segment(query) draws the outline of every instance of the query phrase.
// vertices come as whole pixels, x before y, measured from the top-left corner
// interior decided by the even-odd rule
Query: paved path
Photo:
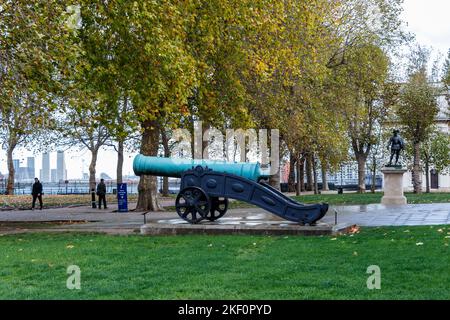
[[[387,206],[379,204],[344,206],[338,206],[332,207],[322,221],[329,223],[333,221],[334,209],[338,212],[338,222],[347,222],[357,224],[363,226],[385,226],[418,225],[450,224],[450,203],[444,203],[442,204],[415,204],[391,206]]]
[[[0,233],[14,232],[18,229],[27,231],[32,229],[22,223],[34,224],[44,222],[72,222],[81,221],[89,223],[64,224],[52,228],[52,230],[83,231],[96,231],[112,233],[135,233],[143,223],[143,214],[134,212],[124,213],[113,212],[118,208],[114,205],[106,210],[93,209],[89,207],[80,207],[40,210],[33,211],[29,210],[17,211],[0,211]],[[421,204],[397,206],[386,206],[377,204],[349,206],[337,206],[331,207],[328,213],[320,222],[334,224],[335,218],[334,210],[338,212],[337,218],[339,223],[349,223],[364,226],[385,226],[450,224],[450,203],[445,204]],[[226,224],[255,223],[263,222],[280,223],[289,223],[259,208],[243,208],[241,209],[232,209],[218,222]],[[147,222],[182,223],[175,212],[152,212],[147,215]],[[44,228],[39,224],[40,229]]]

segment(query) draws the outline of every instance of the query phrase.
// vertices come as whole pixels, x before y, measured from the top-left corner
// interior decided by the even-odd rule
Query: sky
[[[422,45],[433,48],[433,59],[440,54],[445,57],[450,46],[450,0],[404,0],[404,11],[402,14],[402,19],[407,22],[406,30],[415,34],[417,42]],[[90,160],[90,153],[86,150],[81,152],[76,150],[66,152],[66,164],[68,172],[68,179],[74,179],[81,178],[83,172],[88,172],[88,168]],[[115,152],[111,150],[101,150],[98,159],[97,174],[104,172],[113,178],[116,178],[116,162],[117,156]],[[126,154],[124,164],[124,175],[132,174],[132,160],[136,154]],[[33,152],[22,149],[15,151],[14,157],[24,161],[23,165],[25,166],[26,156],[32,156]],[[7,173],[6,159],[6,155],[4,151],[0,151],[0,173]],[[36,175],[39,176],[39,171],[41,168],[41,154],[37,151],[35,160],[36,164]],[[56,169],[56,152],[51,155],[51,167]]]
[[[416,39],[419,44],[431,47],[445,55],[450,47],[450,0],[404,0],[404,11],[402,15],[403,20],[408,23],[407,29],[416,35]]]

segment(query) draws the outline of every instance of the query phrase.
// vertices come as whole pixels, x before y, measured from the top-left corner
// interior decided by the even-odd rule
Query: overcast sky
[[[407,30],[414,33],[419,44],[434,48],[434,52],[433,57],[436,57],[439,51],[444,57],[450,47],[450,0],[404,0],[404,11],[402,15],[403,20],[408,23]],[[89,151],[79,152],[74,151],[66,154],[66,161],[68,172],[68,178],[72,179],[81,178],[81,171],[87,172],[90,159]],[[97,173],[105,172],[113,178],[115,178],[116,154],[112,151],[101,151],[98,160]],[[132,160],[134,156],[129,154],[125,156],[124,171],[124,175],[132,174]],[[0,172],[4,173],[7,172],[6,159],[6,154],[2,151],[0,154]],[[31,155],[31,152],[24,150],[19,150],[15,152],[14,157],[22,160]],[[36,153],[36,175],[39,176],[39,170],[41,167],[41,155]],[[56,168],[56,154],[52,154],[51,161],[52,168]]]
[[[445,55],[450,47],[450,0],[404,0],[404,11],[402,17],[408,24],[408,28],[407,29],[415,34],[417,42],[422,45],[431,46]]]

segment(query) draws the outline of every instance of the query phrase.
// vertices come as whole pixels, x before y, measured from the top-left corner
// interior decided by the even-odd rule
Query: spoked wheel
[[[179,216],[186,221],[192,224],[195,224],[206,218],[211,208],[211,204],[210,200],[208,196],[201,188],[195,187],[187,187],[180,191],[176,199],[176,210]]]
[[[207,219],[211,221],[214,221],[222,217],[226,212],[228,208],[229,202],[228,198],[222,198],[214,197],[212,198],[211,199],[211,208],[206,218]]]

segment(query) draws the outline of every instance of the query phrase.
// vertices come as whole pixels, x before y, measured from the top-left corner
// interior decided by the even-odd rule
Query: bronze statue
[[[396,156],[395,163],[395,165],[397,165],[400,153],[404,148],[404,142],[402,138],[399,134],[399,130],[396,129],[392,131],[394,135],[390,138],[388,145],[388,151],[390,147],[391,152],[390,159],[388,166],[392,166],[392,162],[394,155]]]

